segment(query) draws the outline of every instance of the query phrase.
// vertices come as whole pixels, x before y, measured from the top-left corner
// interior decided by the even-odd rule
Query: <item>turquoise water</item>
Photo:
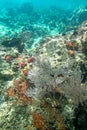
[[[67,33],[70,31],[72,31],[85,20],[86,20],[87,16],[87,1],[85,0],[80,0],[72,2],[74,1],[72,0],[60,0],[62,1],[54,0],[46,0],[42,1],[38,0],[14,0],[16,1],[8,0],[1,0],[0,3],[0,9],[1,7],[0,13],[1,27],[0,27],[2,31],[1,32],[1,36],[5,35],[3,34],[9,35],[8,30],[14,30],[18,33],[19,32],[23,33],[26,35],[21,35],[25,40],[26,38],[27,37],[25,32],[33,32],[33,36],[31,33],[31,36],[33,39],[31,43],[32,44],[25,43],[29,46],[27,47],[34,47],[37,42],[47,36],[59,34],[63,33]],[[4,31],[3,29],[4,27]]]
[[[73,9],[87,5],[87,1],[85,0],[75,0],[77,1],[73,0],[60,0],[62,1],[58,0],[50,0],[52,1],[48,0],[41,0],[43,1],[39,0],[22,0],[18,1],[20,0],[14,0],[16,1],[10,0],[9,1],[7,0],[2,1],[4,0],[0,0],[0,6],[3,7],[14,7],[15,6],[16,7],[26,2],[31,2],[35,7],[39,7],[41,10],[43,7],[56,6],[67,9]]]
[[[20,34],[22,39],[26,40],[28,39],[29,33],[30,31],[31,37],[30,45],[28,40],[28,42],[26,42],[28,48],[34,47],[39,41],[45,37],[50,36],[52,36],[58,34],[62,34],[67,33],[76,29],[77,27],[78,26],[87,19],[87,0],[46,0],[14,0],[16,1],[10,0],[0,0],[0,37],[6,35],[10,36],[9,35],[13,29],[17,34]],[[26,34],[27,32],[27,36]]]

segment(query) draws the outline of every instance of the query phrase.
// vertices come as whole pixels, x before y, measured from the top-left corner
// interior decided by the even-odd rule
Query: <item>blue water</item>
[[[40,9],[51,6],[55,6],[65,9],[74,9],[80,7],[86,6],[87,4],[87,0],[0,0],[0,7],[9,7],[14,8],[12,7],[17,7],[26,2],[30,2],[36,7],[40,8]]]
[[[18,35],[22,33],[23,33],[22,38],[27,39],[25,35],[23,34],[27,34],[24,32],[28,32],[31,33],[31,39],[33,39],[30,44],[26,42],[26,45],[27,43],[29,47],[34,44],[35,44],[41,39],[49,35],[55,35],[61,33],[66,33],[73,30],[84,21],[87,19],[87,0],[60,0],[62,1],[58,0],[0,0],[0,26],[0,37],[4,36],[4,34],[7,35],[9,35],[9,29],[12,30],[16,30],[16,34],[18,31]],[[22,27],[22,31],[21,29]]]

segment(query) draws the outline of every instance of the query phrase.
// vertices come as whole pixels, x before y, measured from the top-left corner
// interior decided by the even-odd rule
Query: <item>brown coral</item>
[[[64,119],[62,115],[60,113],[58,116],[58,130],[66,130],[64,122]]]
[[[42,115],[41,115],[37,113],[33,113],[32,117],[33,115],[33,123],[34,127],[35,127],[39,130],[46,130],[46,128]]]
[[[7,93],[9,96],[15,97],[15,93],[13,88],[8,88]]]
[[[10,88],[7,90],[8,96],[11,96],[16,97],[16,102],[18,103],[22,103],[24,105],[28,105],[29,103],[32,104],[32,98],[27,97],[26,94],[26,90],[28,86],[26,81],[24,80],[18,79],[14,81],[14,88]]]

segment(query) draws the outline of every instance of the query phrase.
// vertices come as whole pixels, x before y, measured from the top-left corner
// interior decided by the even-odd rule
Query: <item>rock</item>
[[[0,73],[0,78],[6,81],[9,80],[11,80],[13,77],[15,73],[10,69],[6,70],[2,70]]]

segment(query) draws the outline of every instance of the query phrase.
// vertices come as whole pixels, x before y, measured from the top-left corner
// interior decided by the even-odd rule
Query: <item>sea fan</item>
[[[87,88],[86,84],[84,84],[80,83],[82,82],[82,75],[81,77],[82,74],[79,67],[77,67],[72,71],[70,71],[70,73],[68,77],[64,83],[63,82],[62,90],[63,90],[66,97],[70,99],[76,104],[78,105],[79,103],[82,104],[86,99],[87,101]]]
[[[36,90],[37,91],[36,94],[38,93],[42,93],[41,92],[45,94],[49,92],[52,92],[58,85],[58,84],[62,83],[65,79],[66,77],[63,71],[59,69],[52,68],[50,61],[46,59],[43,59],[37,58],[35,63],[34,64],[35,68],[30,71],[29,70],[28,77],[29,81],[35,85],[34,89],[35,90],[35,88],[39,88],[37,89]],[[30,95],[32,95],[31,93],[34,91],[29,91],[30,93]],[[35,91],[34,93],[35,96]]]
[[[52,68],[51,63],[48,59],[43,59],[37,58],[36,60],[34,70],[33,68],[30,72],[29,70],[28,77],[29,81],[34,84],[34,88],[31,89],[26,92],[30,92],[26,94],[33,96],[33,95],[35,96],[39,96],[43,97],[43,95],[45,95],[47,93],[53,92],[54,89],[58,90],[59,86],[61,86],[62,94],[62,95],[66,95],[64,96],[68,98],[66,99],[70,99],[76,104],[77,104],[81,103],[87,99],[87,89],[86,87],[82,87],[81,82],[82,81],[81,72],[79,67],[73,68],[73,65],[71,65],[67,67],[69,68],[64,69],[64,67],[62,68]],[[70,67],[71,66],[71,69]]]

